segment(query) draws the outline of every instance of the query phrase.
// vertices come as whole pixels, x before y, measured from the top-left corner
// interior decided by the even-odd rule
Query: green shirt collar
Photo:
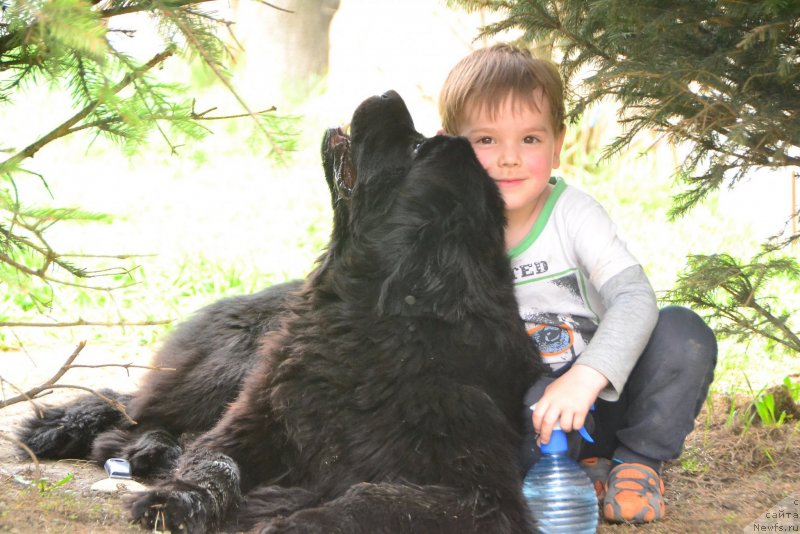
[[[526,236],[519,244],[508,251],[508,255],[512,259],[521,254],[531,246],[542,232],[548,221],[556,202],[565,189],[566,184],[562,177],[551,177],[549,183],[554,186],[547,199],[542,209],[530,231]]]

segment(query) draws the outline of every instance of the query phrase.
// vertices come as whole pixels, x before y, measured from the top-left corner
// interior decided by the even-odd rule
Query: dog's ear
[[[511,272],[505,252],[503,202],[497,187],[481,167],[468,144],[450,138],[439,143],[413,168],[395,202],[391,216],[396,217],[394,226],[396,238],[383,241],[392,243],[393,269],[384,279],[377,304],[379,313],[395,315],[430,315],[448,321],[461,320],[468,313],[491,308],[491,303],[484,300],[495,291],[499,279],[510,283]]]
[[[321,157],[324,174],[331,198],[333,217],[330,239],[325,251],[318,259],[315,267],[306,280],[313,286],[319,284],[323,275],[334,262],[334,259],[350,235],[349,221],[350,217],[350,198],[356,178],[356,174],[352,161],[350,138],[341,128],[329,128],[324,133],[321,146]]]
[[[411,316],[428,316],[451,322],[462,320],[467,311],[468,290],[466,273],[458,260],[458,252],[455,246],[449,246],[430,248],[435,241],[427,238],[427,234],[436,231],[429,228],[428,232],[420,232],[419,239],[397,263],[391,273],[384,281],[381,286],[376,309],[380,315]]]

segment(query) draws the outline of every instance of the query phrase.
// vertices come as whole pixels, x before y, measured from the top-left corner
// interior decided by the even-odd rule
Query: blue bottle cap
[[[542,453],[555,453],[568,451],[566,434],[560,427],[558,423],[556,423],[551,434],[550,441],[546,444],[542,444],[540,448]],[[593,443],[595,442],[583,426],[576,431],[589,443]],[[533,412],[535,409],[537,404],[535,403],[529,407]],[[594,403],[591,408],[594,409]]]
[[[544,454],[552,454],[565,452],[568,450],[566,433],[560,429],[553,429],[549,442],[540,446],[541,452]]]

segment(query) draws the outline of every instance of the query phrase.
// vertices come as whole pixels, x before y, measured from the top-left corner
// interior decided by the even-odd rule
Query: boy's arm
[[[618,398],[631,371],[648,342],[658,317],[657,303],[654,292],[640,265],[634,265],[611,277],[600,289],[606,312],[588,346],[570,369],[547,387],[533,414],[533,424],[544,444],[548,442],[555,422],[559,422],[562,429],[568,431],[583,427],[586,414],[598,395],[604,399],[612,401]]]
[[[599,289],[606,311],[595,333],[587,347],[576,361],[574,365],[585,365],[599,372],[607,378],[610,383],[599,394],[602,399],[612,401],[617,400],[633,368],[648,342],[658,319],[658,308],[655,294],[641,266],[637,265],[627,268],[611,278]]]

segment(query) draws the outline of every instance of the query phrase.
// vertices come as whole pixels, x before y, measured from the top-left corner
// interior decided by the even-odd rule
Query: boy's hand
[[[570,370],[547,386],[533,413],[533,426],[539,434],[539,443],[548,443],[554,426],[556,422],[560,423],[561,429],[567,432],[581,428],[584,424],[587,413],[600,392],[608,383],[608,379],[601,373],[587,366],[575,363]]]

